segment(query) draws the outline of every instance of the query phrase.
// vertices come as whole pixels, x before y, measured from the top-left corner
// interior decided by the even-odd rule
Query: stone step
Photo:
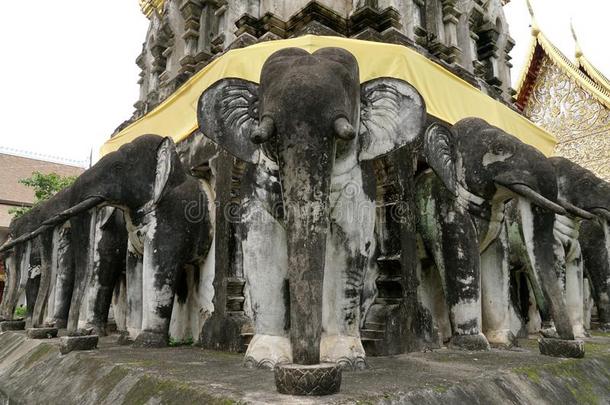
[[[383,340],[386,331],[382,330],[366,329],[361,329],[360,332],[361,336],[361,340],[365,339],[374,340]]]
[[[243,307],[245,299],[243,296],[232,296],[234,297],[229,297],[227,298],[226,307],[227,311],[243,311]]]
[[[230,296],[243,296],[243,292],[245,284],[245,280],[244,280],[240,278],[228,278],[227,281],[227,295]]]
[[[375,304],[386,305],[390,306],[393,305],[399,305],[403,301],[402,297],[377,297],[375,300]]]

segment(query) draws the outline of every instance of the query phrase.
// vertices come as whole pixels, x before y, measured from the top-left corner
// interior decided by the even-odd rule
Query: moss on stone
[[[124,401],[125,404],[136,404],[141,405],[145,404],[152,398],[158,399],[162,404],[177,403],[203,403],[215,405],[228,405],[237,404],[237,402],[226,398],[216,398],[206,393],[202,393],[191,388],[188,384],[174,380],[160,380],[156,378],[143,375],[125,396]]]
[[[118,366],[113,368],[110,372],[100,379],[98,383],[96,384],[99,388],[98,396],[97,401],[100,402],[106,399],[119,382],[123,380],[128,374],[128,370]]]
[[[40,344],[35,348],[27,359],[24,364],[24,368],[29,368],[35,363],[39,361],[51,352],[53,346],[45,344]]]
[[[534,367],[522,367],[514,369],[514,372],[521,375],[525,375],[528,379],[536,384],[539,384],[541,379],[539,374],[540,370],[541,369],[537,366],[532,366]]]
[[[544,377],[560,377],[566,389],[568,389],[578,404],[590,404],[594,405],[602,403],[583,367],[582,360],[578,359],[566,359],[559,362],[550,364],[516,368],[512,371],[524,375],[532,382],[539,385]],[[610,372],[606,371],[610,368],[610,357],[597,357],[603,365],[602,369],[606,376],[610,377]],[[590,352],[591,355],[595,354]]]

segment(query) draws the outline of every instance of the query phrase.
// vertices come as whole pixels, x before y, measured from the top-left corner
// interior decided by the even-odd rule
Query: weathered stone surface
[[[61,354],[67,354],[73,351],[93,350],[97,348],[99,337],[96,335],[91,335],[87,336],[69,336],[61,338],[60,346],[60,350]]]
[[[16,320],[12,321],[8,321],[0,322],[0,332],[23,330],[25,329],[25,321],[23,320]]]
[[[340,390],[342,374],[340,365],[332,363],[322,363],[315,365],[281,364],[276,366],[274,370],[276,387],[281,394],[305,396],[317,396],[337,394]]]
[[[59,355],[59,341],[37,341],[26,338],[25,334],[10,332],[0,335],[0,390],[18,403],[105,404],[136,403],[230,403],[339,405],[359,403],[376,404],[442,404],[487,403],[550,404],[603,403],[610,395],[607,372],[610,367],[610,334],[595,333],[592,338],[586,340],[587,357],[583,359],[565,359],[539,355],[537,341],[520,339],[521,350],[515,351],[498,350],[473,353],[445,349],[386,357],[369,357],[370,369],[358,372],[343,373],[340,394],[320,397],[291,397],[278,393],[275,388],[274,374],[266,370],[244,369],[242,355],[205,350],[189,346],[151,350],[135,350],[115,345],[116,336],[100,337],[99,350],[64,356]],[[32,381],[45,381],[34,385]]]
[[[549,356],[569,358],[583,358],[585,354],[584,342],[581,340],[568,340],[558,339],[540,338],[538,341],[540,353]]]
[[[166,347],[168,343],[167,335],[160,333],[156,333],[147,331],[143,331],[138,334],[132,345],[135,347],[150,348],[155,348]]]
[[[450,346],[454,349],[472,351],[485,351],[490,349],[489,343],[482,334],[477,334],[473,335],[454,335],[451,339]]]
[[[56,338],[58,334],[58,329],[53,327],[49,328],[30,328],[26,330],[26,333],[29,339],[47,339]]]

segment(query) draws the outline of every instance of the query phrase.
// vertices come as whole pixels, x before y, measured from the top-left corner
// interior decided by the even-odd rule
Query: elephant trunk
[[[559,273],[555,268],[557,264],[555,258],[555,240],[553,232],[555,214],[525,199],[519,198],[519,208],[523,225],[523,234],[534,275],[538,280],[538,284],[542,287],[542,291],[555,325],[558,334],[561,339],[573,340],[574,336],[567,308]]]
[[[320,360],[320,345],[322,330],[322,305],[326,244],[326,238],[329,228],[329,204],[330,182],[335,150],[334,136],[319,136],[305,123],[301,123],[282,132],[296,136],[283,136],[278,152],[283,199],[285,206],[287,243],[288,249],[288,267],[290,298],[290,335],[294,364],[318,364]]]

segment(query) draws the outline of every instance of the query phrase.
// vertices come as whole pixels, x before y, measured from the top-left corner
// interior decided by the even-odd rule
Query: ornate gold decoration
[[[566,73],[565,69],[549,57],[544,57],[540,66],[537,78],[523,112],[528,118],[556,136],[559,142],[555,152],[559,155],[564,156],[589,169],[605,180],[610,181],[610,109],[598,99],[585,90],[573,75]]]
[[[158,13],[162,13],[165,0],[139,0],[139,4],[142,11],[147,17],[151,16],[153,12],[157,11]]]

